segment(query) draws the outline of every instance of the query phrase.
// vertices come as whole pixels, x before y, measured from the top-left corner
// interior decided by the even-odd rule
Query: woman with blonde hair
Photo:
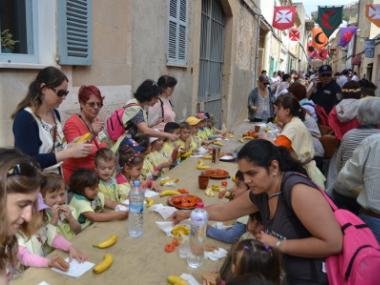
[[[33,213],[37,208],[36,202],[38,190],[39,191],[42,179],[39,169],[33,163],[31,158],[14,149],[8,149],[0,148],[0,220],[0,284],[7,284],[12,276],[12,271],[15,267],[17,262],[17,253],[18,247],[15,235],[18,230],[27,223],[31,221]]]

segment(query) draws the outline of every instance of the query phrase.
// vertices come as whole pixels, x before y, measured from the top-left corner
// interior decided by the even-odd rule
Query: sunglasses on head
[[[37,174],[38,170],[37,166],[30,162],[31,163],[23,163],[17,164],[8,170],[7,175],[7,177],[16,176],[20,176],[35,177]]]

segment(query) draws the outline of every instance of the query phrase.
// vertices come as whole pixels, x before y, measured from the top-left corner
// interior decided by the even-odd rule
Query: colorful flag
[[[312,45],[318,50],[320,50],[327,45],[328,41],[328,39],[320,27],[314,27],[312,30]]]
[[[353,26],[348,27],[342,28],[339,31],[338,35],[339,37],[338,46],[342,47],[346,47],[356,33],[357,31],[357,27]]]
[[[298,41],[300,37],[300,33],[296,28],[292,28],[289,32],[289,37],[291,41]]]
[[[376,26],[380,27],[380,4],[367,4],[365,13],[370,22],[374,23]]]
[[[273,27],[280,30],[284,30],[288,29],[292,27],[294,23],[296,14],[296,7],[294,6],[279,6],[274,8]]]
[[[342,21],[342,16],[343,8],[342,6],[338,7],[320,7],[319,5],[318,10],[318,17],[317,22],[323,31],[326,35],[328,38],[334,32],[336,28],[338,28]]]

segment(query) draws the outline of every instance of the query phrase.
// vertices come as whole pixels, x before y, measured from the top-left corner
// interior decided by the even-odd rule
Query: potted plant
[[[12,53],[14,49],[15,45],[18,41],[14,40],[13,37],[12,33],[10,33],[9,29],[6,29],[2,31],[0,35],[1,35],[1,51],[4,53]]]

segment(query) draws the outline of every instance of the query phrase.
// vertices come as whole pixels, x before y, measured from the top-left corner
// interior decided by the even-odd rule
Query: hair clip
[[[243,250],[247,251],[251,250],[250,249],[248,245],[244,245],[243,248]]]

